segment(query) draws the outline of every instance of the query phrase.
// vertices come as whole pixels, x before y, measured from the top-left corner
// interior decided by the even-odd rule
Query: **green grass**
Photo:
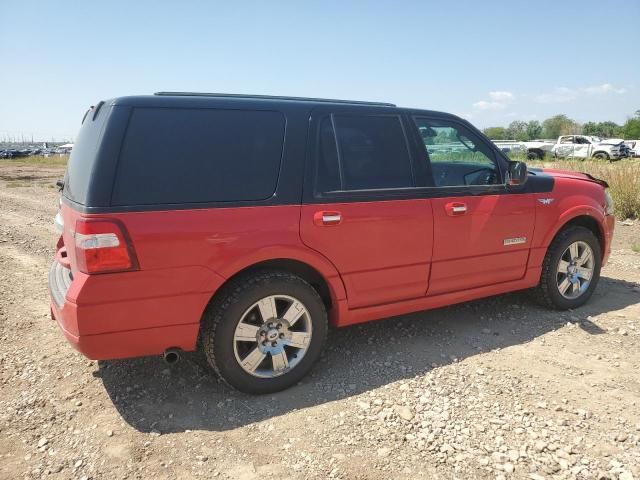
[[[595,177],[606,181],[610,187],[610,192],[613,199],[615,215],[620,219],[633,218],[640,218],[640,159],[628,159],[612,162],[590,159],[584,161],[572,160],[526,161],[528,166],[559,169],[587,173]]]
[[[640,243],[634,243],[631,248],[632,248],[633,251],[637,253],[640,253]]]

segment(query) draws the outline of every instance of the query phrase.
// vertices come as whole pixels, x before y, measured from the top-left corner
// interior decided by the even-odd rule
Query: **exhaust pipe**
[[[171,365],[177,363],[180,359],[181,358],[179,349],[172,348],[171,349],[167,349],[163,354],[163,359],[166,364]]]

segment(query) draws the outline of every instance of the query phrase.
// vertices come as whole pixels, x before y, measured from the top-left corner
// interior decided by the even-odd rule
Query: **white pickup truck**
[[[505,140],[494,140],[493,143],[505,152],[509,153],[510,152],[525,154],[529,160],[543,159],[546,153],[551,152],[555,144],[554,140],[535,140],[527,141]]]
[[[608,139],[604,140],[598,137],[582,135],[565,135],[559,137],[555,145],[553,146],[552,151],[556,158],[594,158],[610,160],[618,160],[629,155],[629,148],[624,144],[622,139]]]

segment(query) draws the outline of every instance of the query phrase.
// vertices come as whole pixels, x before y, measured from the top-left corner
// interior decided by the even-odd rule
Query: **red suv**
[[[525,164],[511,161],[468,122],[449,114],[364,102],[213,94],[161,93],[151,96],[127,97],[101,102],[87,111],[65,175],[57,223],[61,235],[49,278],[52,314],[71,343],[90,359],[109,359],[165,354],[167,360],[176,360],[179,351],[203,350],[212,369],[231,386],[246,392],[263,393],[281,390],[301,380],[320,355],[329,325],[339,327],[532,287],[545,305],[562,309],[579,307],[591,296],[610,250],[614,221],[607,184],[586,174],[527,168]]]

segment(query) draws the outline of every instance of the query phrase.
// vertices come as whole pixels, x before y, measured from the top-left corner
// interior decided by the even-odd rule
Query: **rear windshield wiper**
[[[93,116],[92,120],[95,120],[98,114],[100,109],[103,105],[105,103],[104,101],[100,101],[96,106],[92,105],[89,108],[85,113],[82,119],[81,124],[84,124],[84,122],[86,118],[90,112],[93,112]]]

